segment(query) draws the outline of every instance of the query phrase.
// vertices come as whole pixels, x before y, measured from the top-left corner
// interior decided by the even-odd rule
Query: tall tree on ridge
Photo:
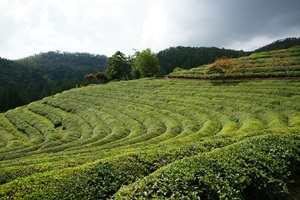
[[[159,64],[158,60],[155,55],[151,52],[151,49],[147,49],[143,51],[138,53],[137,54],[137,55],[134,62],[134,68],[140,72],[141,77],[149,77],[153,76],[157,74],[159,70]]]
[[[112,80],[115,79],[123,79],[128,80],[130,76],[131,68],[130,63],[129,65],[128,60],[124,53],[120,52],[122,51],[117,51],[115,54],[108,58],[108,63],[109,65],[107,69],[106,68],[106,72],[108,79]]]

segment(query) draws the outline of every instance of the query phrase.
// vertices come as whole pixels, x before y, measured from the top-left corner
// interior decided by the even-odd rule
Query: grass
[[[300,170],[300,139],[298,135],[300,128],[300,82],[296,80],[264,80],[241,82],[213,83],[205,81],[190,81],[141,79],[141,80],[114,82],[103,85],[96,85],[70,90],[9,111],[0,115],[0,199],[127,199],[167,198],[174,199],[182,198],[227,199],[248,199],[259,198],[272,199],[293,198],[292,188],[296,188]]]

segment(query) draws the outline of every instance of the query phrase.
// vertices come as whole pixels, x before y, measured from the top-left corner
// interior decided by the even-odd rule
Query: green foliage
[[[184,69],[191,69],[203,65],[213,63],[216,59],[221,57],[236,58],[251,54],[248,52],[239,51],[227,49],[222,48],[222,49],[214,47],[187,47],[179,46],[177,47],[171,47],[167,49],[160,51],[157,55],[159,62],[160,67],[159,76],[164,76],[174,71],[173,70],[177,67]]]
[[[99,85],[91,85],[66,91],[0,114],[0,199],[145,199],[149,198],[192,199],[288,199],[292,188],[296,187],[300,171],[299,140],[300,123],[299,80],[264,80],[259,81],[215,83],[204,81],[189,81],[146,79],[112,82]]]
[[[291,174],[295,173],[299,168],[300,158],[299,150],[289,142],[296,138],[296,142],[299,147],[299,136],[296,134],[286,135],[270,135],[246,140],[223,149],[219,149],[205,154],[201,154],[175,162],[159,170],[143,179],[121,189],[115,196],[117,199],[122,198],[138,199],[143,198],[155,199],[159,198],[182,199],[246,199],[250,198],[261,199],[285,199],[289,196],[287,187],[291,182]]]
[[[86,84],[83,78],[84,74],[93,73],[97,71],[104,71],[107,66],[107,60],[106,56],[87,54],[89,53],[48,52],[46,53],[42,53],[22,59],[11,61],[0,58],[0,111],[5,111],[11,108],[23,105],[42,98],[71,88],[75,88],[77,86]]]
[[[269,62],[269,65],[274,69],[279,66],[283,68],[285,72],[287,77],[290,78],[290,70],[292,63],[294,59],[291,53],[286,51],[284,52],[278,52],[273,54],[272,57]]]
[[[298,77],[300,76],[300,58],[299,60],[300,52],[300,46],[296,46],[288,49],[266,52],[258,53],[254,53],[249,56],[237,58],[229,59],[234,62],[234,70],[230,70],[231,72],[227,75],[224,70],[221,70],[220,65],[216,62],[212,64],[200,66],[189,70],[175,71],[167,76],[170,78],[182,78],[205,79],[219,79],[221,76],[224,81],[225,76],[229,79],[259,78],[287,77],[287,78]],[[214,67],[213,73],[206,73],[208,69]]]
[[[134,69],[136,69],[142,77],[151,77],[155,75],[156,75],[159,70],[159,65],[158,60],[155,55],[151,52],[151,49],[147,49],[143,51],[138,53],[137,53],[136,57],[134,61]]]
[[[130,76],[131,68],[130,63],[129,65],[128,59],[122,52],[118,51],[108,59],[108,67],[106,70],[106,72],[108,79],[112,80],[117,79],[121,80],[123,79],[128,80]]]
[[[179,72],[184,70],[184,69],[177,67],[172,71],[175,72]]]

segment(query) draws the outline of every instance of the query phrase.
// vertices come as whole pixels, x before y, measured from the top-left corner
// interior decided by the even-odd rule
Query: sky
[[[251,51],[275,41],[289,37],[300,37],[300,0],[0,0],[0,57],[10,59],[17,59],[44,52],[52,51],[83,52],[111,56],[118,50],[128,55],[133,55],[136,49],[140,51],[149,48],[156,53],[169,47],[184,46],[200,47],[204,46],[209,47],[213,46],[238,50]]]

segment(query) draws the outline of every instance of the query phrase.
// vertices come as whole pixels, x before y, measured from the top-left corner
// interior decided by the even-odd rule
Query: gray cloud
[[[300,36],[300,26],[299,21],[300,13],[299,15],[300,2],[296,0],[279,1],[265,0],[253,0],[249,1],[243,0],[230,0],[224,1],[218,0],[220,1],[212,1],[215,3],[213,8],[210,9],[206,12],[213,13],[207,23],[202,20],[201,25],[206,29],[214,33],[206,35],[207,45],[212,44],[218,46],[241,48],[246,47],[257,38],[265,38],[265,40],[272,40],[290,36]],[[245,44],[240,47],[234,45],[234,43]],[[266,42],[258,45],[264,45],[270,41],[265,41]],[[249,51],[253,49],[245,49]],[[198,42],[195,40],[191,42]],[[204,41],[198,40],[201,42],[206,42]]]
[[[13,59],[20,58],[44,51],[54,50],[88,52],[98,54],[112,55],[115,51],[120,50],[128,55],[133,53],[132,48],[141,50],[147,48],[157,52],[171,46],[212,46],[248,50],[253,50],[277,39],[288,37],[300,37],[300,0],[183,0],[86,0],[17,0],[13,1],[7,0],[0,0],[0,56]]]

